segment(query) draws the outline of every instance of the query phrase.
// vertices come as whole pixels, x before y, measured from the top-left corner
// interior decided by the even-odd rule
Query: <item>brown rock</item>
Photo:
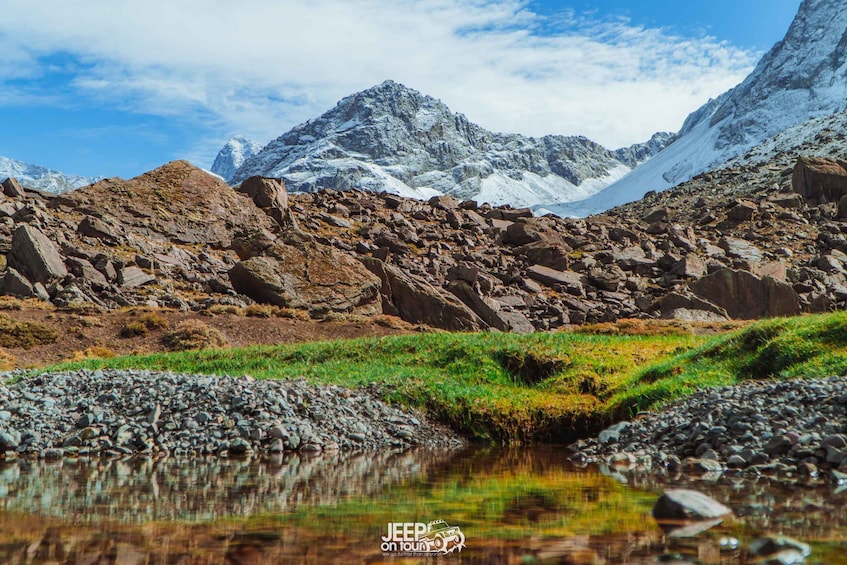
[[[515,221],[520,218],[532,218],[533,216],[532,210],[529,208],[518,208],[514,209],[502,209],[502,219],[509,221]]]
[[[670,272],[675,275],[687,278],[698,278],[705,275],[707,272],[707,267],[705,261],[694,255],[687,255],[672,265]]]
[[[801,312],[798,294],[789,284],[778,281],[771,277],[760,278],[747,271],[733,270],[722,268],[691,283],[690,288],[694,294],[725,309],[731,318],[750,319],[768,317],[797,315]]]
[[[728,211],[727,216],[730,220],[739,221],[747,221],[752,219],[758,208],[753,202],[740,200]]]
[[[9,177],[2,182],[3,193],[7,196],[11,198],[19,198],[25,196],[25,192],[24,190],[16,178],[12,177]]]
[[[433,196],[427,203],[434,208],[444,210],[453,210],[459,207],[460,203],[459,199],[449,195]]]
[[[583,278],[580,274],[570,271],[560,271],[540,265],[533,265],[526,270],[529,277],[551,287],[558,285],[565,286],[570,294],[581,295],[584,293]]]
[[[78,225],[77,232],[84,236],[92,237],[106,242],[113,245],[119,241],[121,235],[118,229],[109,223],[99,218],[95,218],[87,215]]]
[[[231,247],[242,261],[261,255],[274,244],[276,238],[271,232],[263,228],[257,230],[239,234],[233,238]]]
[[[374,244],[380,247],[388,249],[389,251],[398,255],[404,255],[412,253],[412,248],[397,235],[393,233],[381,233],[374,238]]]
[[[491,327],[503,331],[510,331],[523,334],[533,333],[535,328],[524,315],[519,312],[500,310],[504,305],[497,300],[481,298],[467,283],[459,281],[449,285],[448,290],[457,297],[472,310],[486,323]]]
[[[750,272],[755,275],[763,278],[769,276],[775,279],[775,280],[784,282],[787,281],[787,265],[782,261],[776,260],[778,261],[768,261],[751,264]]]
[[[466,282],[461,281],[457,281],[452,283],[447,287],[450,292],[458,298],[475,313],[489,326],[499,330],[504,331],[508,329],[506,323],[499,317],[498,312],[491,308]]]
[[[289,202],[288,196],[283,180],[256,176],[252,176],[242,182],[238,189],[238,191],[243,193],[250,197],[258,208],[272,208],[287,209]]]
[[[818,203],[837,202],[847,194],[847,165],[844,161],[827,158],[801,156],[795,165],[792,180],[793,190],[809,201]]]
[[[505,243],[516,245],[524,245],[538,241],[545,241],[549,243],[563,243],[561,236],[542,223],[538,218],[523,218],[508,226],[503,238]]]
[[[379,295],[380,281],[351,256],[316,242],[312,238],[299,234],[287,234],[283,243],[277,243],[267,250],[265,254],[239,262],[229,272],[229,278],[235,290],[258,301],[284,307],[308,310],[312,316],[320,316],[333,312],[380,313]]]
[[[781,193],[768,198],[772,203],[786,209],[798,209],[802,207],[803,201],[802,197],[798,194],[794,193]]]
[[[653,224],[659,222],[666,222],[668,218],[669,214],[668,208],[664,207],[658,207],[649,211],[642,219],[646,224]]]
[[[470,263],[463,262],[449,268],[447,274],[447,279],[456,281],[457,280],[466,282],[470,284],[473,284],[477,282],[480,272],[478,267]]]
[[[652,511],[652,515],[657,521],[668,520],[678,521],[697,520],[706,520],[728,516],[733,513],[728,507],[700,492],[688,489],[673,489],[665,492],[657,501]]]
[[[534,333],[536,329],[526,316],[519,312],[513,311],[498,312],[498,317],[505,322],[509,331],[520,334],[525,334]]]
[[[61,196],[61,204],[81,210],[92,216],[120,218],[121,229],[127,234],[142,240],[156,239],[165,242],[207,245],[214,249],[229,249],[235,232],[246,229],[274,228],[276,222],[255,207],[247,196],[238,192],[221,180],[197,168],[185,161],[174,161],[130,180],[115,178],[107,179]]]
[[[32,284],[23,277],[19,272],[12,268],[8,268],[0,281],[0,294],[14,296],[20,298],[29,298],[35,296]]]
[[[69,273],[58,251],[48,237],[37,228],[24,224],[15,229],[12,240],[12,247],[7,259],[8,265],[17,270],[32,282],[46,283],[54,279],[61,278]]]
[[[419,323],[453,331],[475,331],[488,326],[473,311],[451,294],[441,291],[415,276],[404,272],[373,257],[362,256],[360,259],[364,265],[382,281],[381,293],[383,300],[383,310],[387,313],[394,313],[410,323]]]
[[[494,218],[489,219],[489,220],[493,228],[501,232],[506,232],[513,222],[505,220]]]
[[[588,270],[587,276],[592,285],[602,290],[614,292],[625,279],[624,273],[617,266],[607,267],[593,267]]]
[[[535,241],[515,248],[515,255],[524,257],[529,263],[541,265],[554,269],[562,271],[566,270],[570,264],[570,258],[571,248],[562,242],[539,241]]]

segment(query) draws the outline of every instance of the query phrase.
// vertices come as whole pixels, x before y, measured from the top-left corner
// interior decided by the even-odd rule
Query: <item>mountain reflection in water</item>
[[[290,455],[274,460],[200,459],[19,461],[0,463],[0,563],[73,565],[111,563],[123,565],[329,563],[416,563],[418,557],[384,557],[379,544],[389,522],[428,522],[439,519],[462,529],[467,548],[442,558],[443,563],[654,563],[659,555],[677,554],[690,562],[736,564],[752,562],[743,550],[752,538],[769,533],[782,533],[812,544],[814,554],[805,563],[847,563],[847,494],[832,486],[774,483],[766,479],[746,480],[723,477],[711,482],[687,482],[684,478],[637,474],[614,478],[608,471],[571,466],[562,448],[544,447],[528,449],[473,448],[461,451],[414,451],[355,454]],[[671,486],[697,488],[730,506],[737,516],[691,538],[678,539],[664,534],[648,515],[659,492]],[[737,549],[725,542],[739,539]]]

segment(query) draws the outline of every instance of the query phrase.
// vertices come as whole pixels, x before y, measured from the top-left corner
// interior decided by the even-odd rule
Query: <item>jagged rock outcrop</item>
[[[692,291],[698,296],[724,309],[730,317],[741,319],[755,319],[767,317],[790,316],[799,314],[801,310],[798,297],[791,285],[779,281],[769,276],[760,278],[747,271],[722,268],[693,282],[690,286]]]
[[[31,283],[47,283],[55,279],[63,278],[68,272],[63,260],[57,249],[48,237],[38,229],[29,225],[23,224],[15,229],[12,239],[12,247],[7,259],[8,266],[15,269],[27,278]]]
[[[423,324],[455,331],[476,331],[488,326],[474,312],[454,296],[375,258],[363,257],[361,262],[382,281],[381,291],[383,310],[387,314],[397,315],[409,322]]]
[[[657,154],[673,142],[676,138],[677,134],[670,132],[656,132],[648,141],[631,145],[627,147],[617,149],[613,152],[621,161],[630,167],[634,168]]]
[[[409,197],[428,198],[435,194],[448,194],[464,199],[474,198],[496,204],[528,205],[584,197],[620,176],[637,163],[649,157],[670,141],[670,134],[658,134],[646,143],[612,152],[583,137],[545,136],[539,139],[490,132],[468,121],[465,116],[451,112],[442,102],[392,81],[387,82],[344,98],[336,107],[282,135],[244,163],[229,180],[235,184],[253,175],[282,178],[292,192],[311,192],[322,189],[387,191]]]
[[[185,161],[174,161],[130,180],[116,178],[103,180],[85,188],[62,196],[61,202],[77,209],[95,209],[100,217],[109,216],[121,219],[120,228],[142,237],[156,237],[177,244],[203,244],[220,249],[230,248],[234,231],[246,226],[269,227],[273,222],[252,204],[250,198],[235,191],[223,182]],[[115,235],[104,231],[110,239]]]
[[[235,290],[257,301],[284,307],[306,310],[313,316],[321,316],[332,312],[374,314],[382,312],[379,299],[380,281],[353,258],[328,246],[317,243],[312,237],[302,233],[288,232],[276,243],[265,250],[263,254],[237,263],[227,274]]]

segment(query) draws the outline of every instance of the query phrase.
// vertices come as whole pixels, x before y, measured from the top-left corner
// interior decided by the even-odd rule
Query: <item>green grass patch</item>
[[[659,335],[616,335],[557,332],[524,336],[498,333],[457,334],[437,333],[302,344],[194,351],[107,359],[90,359],[57,368],[135,368],[224,375],[248,374],[258,378],[306,378],[309,382],[354,387],[376,385],[385,400],[416,407],[478,440],[500,442],[567,441],[597,432],[602,427],[704,388],[738,383],[750,379],[774,379],[843,375],[847,369],[847,312],[762,321],[732,332],[708,338],[685,334]]]
[[[134,368],[238,376],[246,373],[256,378],[304,378],[313,383],[360,387],[376,384],[386,400],[421,409],[478,439],[502,442],[525,441],[565,441],[585,434],[586,427],[601,425],[593,420],[608,394],[637,367],[658,356],[694,346],[702,340],[693,336],[622,336],[584,335],[558,332],[524,336],[496,333],[460,334],[437,333],[302,344],[194,351],[80,361],[60,368]]]
[[[702,388],[735,384],[748,380],[804,378],[820,378],[844,375],[847,370],[847,312],[803,316],[759,321],[743,329],[712,338],[705,344],[671,357],[657,360],[648,367],[631,375],[629,380],[609,399],[607,409],[612,419],[626,418],[642,410],[647,410]]]

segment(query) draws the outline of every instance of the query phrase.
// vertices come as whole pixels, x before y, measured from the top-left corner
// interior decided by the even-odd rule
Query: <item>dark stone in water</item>
[[[729,508],[708,496],[697,491],[686,489],[673,489],[665,492],[657,501],[651,513],[656,520],[706,520],[723,517],[733,513]]]

